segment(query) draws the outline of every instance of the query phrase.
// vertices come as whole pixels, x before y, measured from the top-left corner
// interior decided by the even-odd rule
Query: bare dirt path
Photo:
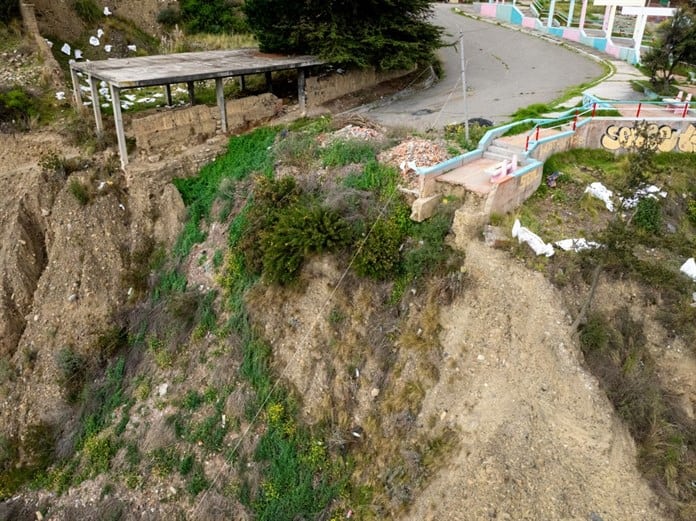
[[[466,267],[474,282],[471,291],[441,314],[441,340],[446,356],[439,383],[428,392],[419,418],[422,423],[435,416],[460,431],[461,447],[418,498],[406,520],[612,520],[666,520],[656,506],[656,498],[636,468],[636,450],[627,430],[621,425],[594,377],[584,370],[570,334],[570,318],[565,314],[560,295],[543,276],[511,261],[505,254],[475,241],[467,245]]]

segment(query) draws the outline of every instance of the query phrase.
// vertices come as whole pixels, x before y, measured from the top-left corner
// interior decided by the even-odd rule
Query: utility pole
[[[469,139],[469,124],[468,111],[467,94],[466,71],[466,65],[464,51],[464,33],[460,29],[460,36],[459,40],[460,50],[461,72],[461,78],[463,93],[464,123],[465,121],[465,138],[468,143]]]

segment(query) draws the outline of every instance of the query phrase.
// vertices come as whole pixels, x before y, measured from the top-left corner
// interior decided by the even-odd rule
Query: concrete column
[[[548,15],[547,27],[552,27],[553,23],[553,17],[555,9],[555,6],[556,0],[551,0]]]
[[[191,107],[195,104],[195,91],[194,82],[190,80],[187,84],[188,94]]]
[[[171,107],[173,104],[172,96],[171,87],[169,84],[165,84],[165,94],[166,98],[167,106]]]
[[[633,35],[634,45],[637,60],[640,60],[640,53],[645,29],[647,21],[647,15],[639,15],[636,17],[636,21]]]
[[[97,134],[100,135],[103,133],[103,124],[101,112],[100,101],[98,87],[98,80],[94,78],[90,75],[89,80],[92,102]]]
[[[72,80],[73,90],[73,99],[77,110],[79,111],[83,110],[83,105],[81,92],[80,87],[80,80],[77,72],[70,65],[70,71]]]
[[[268,92],[273,93],[272,78],[271,72],[269,71],[265,73],[266,84]]]
[[[571,27],[574,10],[575,4],[575,0],[570,0],[570,2],[566,27]]]
[[[217,103],[220,111],[221,121],[221,128],[223,133],[227,133],[228,129],[226,106],[224,94],[224,87],[222,78],[216,78],[216,93]]]
[[[115,87],[112,83],[110,87],[112,99],[112,104],[115,124],[117,137],[120,160],[122,169],[124,169],[128,163],[128,155],[122,116],[120,100],[120,88]]]
[[[298,68],[298,77],[297,81],[298,83],[298,101],[301,114],[305,116],[306,108],[306,92],[305,85],[306,87],[305,74],[305,70],[302,68]]]
[[[616,9],[617,5],[612,5],[609,12],[609,19],[607,25],[606,34],[607,39],[611,39],[614,24],[615,20]]]
[[[586,16],[588,1],[589,0],[581,0],[583,1],[580,15],[579,23],[579,27],[580,31],[584,33],[584,27]]]
[[[245,77],[245,75],[241,75],[240,77],[239,75],[239,87],[242,92],[246,90]]]
[[[603,20],[602,30],[606,32],[608,25],[609,15],[611,7],[612,6],[607,5],[606,7],[605,5],[605,10]]]

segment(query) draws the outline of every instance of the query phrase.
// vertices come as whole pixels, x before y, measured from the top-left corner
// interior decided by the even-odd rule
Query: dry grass
[[[252,34],[199,34],[187,35],[180,31],[173,33],[162,41],[162,51],[166,53],[186,52],[216,50],[227,50],[258,46],[258,42]]]

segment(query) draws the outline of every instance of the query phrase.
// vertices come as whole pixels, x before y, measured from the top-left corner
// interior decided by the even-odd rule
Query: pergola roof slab
[[[71,65],[72,69],[108,83],[121,89],[170,84],[229,77],[308,67],[326,63],[313,56],[287,56],[260,53],[256,48],[245,48],[232,50],[193,52],[85,62],[76,62]]]

